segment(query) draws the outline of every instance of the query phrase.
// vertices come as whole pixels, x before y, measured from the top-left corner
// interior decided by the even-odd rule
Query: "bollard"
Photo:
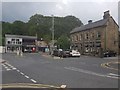
[[[19,51],[17,51],[17,55],[19,55]]]
[[[20,56],[23,56],[23,52],[20,52]]]
[[[61,85],[60,88],[66,88],[68,86],[64,85]]]

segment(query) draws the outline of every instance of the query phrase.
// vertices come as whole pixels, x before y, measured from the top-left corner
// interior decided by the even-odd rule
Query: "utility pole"
[[[52,51],[51,56],[53,54],[54,46],[54,15],[52,15]]]

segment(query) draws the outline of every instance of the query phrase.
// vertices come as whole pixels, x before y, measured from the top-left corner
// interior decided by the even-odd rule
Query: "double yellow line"
[[[0,87],[5,88],[59,88],[61,87],[50,85],[39,84],[35,84],[23,83],[15,83],[17,84],[14,83],[12,84],[4,84],[0,85]]]

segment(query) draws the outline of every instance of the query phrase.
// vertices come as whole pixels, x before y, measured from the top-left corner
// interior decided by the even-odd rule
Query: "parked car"
[[[58,56],[58,50],[54,50],[53,53],[54,56]]]
[[[70,51],[68,50],[64,50],[60,52],[59,51],[59,56],[62,57],[69,57],[70,55]]]
[[[116,52],[112,51],[107,51],[103,53],[104,58],[105,57],[109,57],[116,56]]]
[[[70,56],[75,57],[80,57],[81,54],[79,54],[81,53],[76,50],[71,50],[70,52]]]
[[[33,51],[30,49],[24,49],[24,51],[22,52],[27,53],[31,53]]]

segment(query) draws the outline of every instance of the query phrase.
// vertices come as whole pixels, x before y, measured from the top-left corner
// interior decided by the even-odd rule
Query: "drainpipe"
[[[104,47],[106,52],[106,27],[105,29],[105,33],[104,36],[105,34],[104,42]]]

